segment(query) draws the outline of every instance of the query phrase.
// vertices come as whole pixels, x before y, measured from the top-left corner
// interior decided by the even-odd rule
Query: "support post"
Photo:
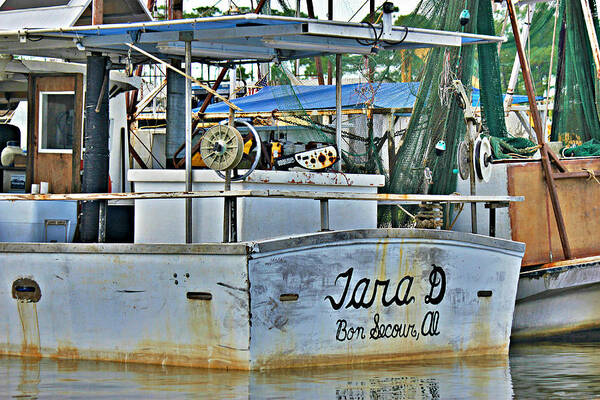
[[[256,7],[254,11],[255,14],[260,14],[262,10],[262,9],[266,2],[266,0],[260,0]]]
[[[300,69],[300,59],[296,59],[295,62],[295,76],[299,78],[300,74],[299,67]],[[295,17],[298,18],[300,17],[300,14],[301,0],[296,0],[296,4]]]
[[[588,0],[580,0],[583,14],[589,39],[593,57],[596,68],[596,77],[600,79],[600,46],[599,46],[593,19]]]
[[[103,23],[104,0],[93,0],[92,5],[92,25],[102,25]]]
[[[341,165],[342,151],[341,147],[342,141],[342,64],[341,66],[342,54],[336,54],[336,145],[338,153],[339,158],[336,164],[336,169],[341,172]]]
[[[185,83],[185,180],[186,192],[192,191],[192,159],[191,155],[192,141],[192,121],[191,98],[192,93],[190,80],[186,78]],[[187,197],[185,205],[186,225],[186,243],[193,243],[193,220],[192,199]],[[191,41],[185,41],[185,72],[189,77],[191,74]]]
[[[107,208],[107,204],[108,200],[99,200],[99,215],[98,238],[98,243],[105,243],[106,239],[106,230]]]
[[[537,107],[534,90],[528,63],[521,45],[517,23],[517,19],[512,0],[506,0],[508,10],[519,57],[521,65],[531,111],[534,122],[534,128],[538,140],[538,144],[542,146],[540,150],[541,154],[541,162],[547,186],[549,191],[563,251],[565,258],[570,260],[572,257],[565,225],[561,209],[556,186],[553,178],[549,156],[549,150],[544,137],[544,129],[539,111]]]
[[[315,64],[317,75],[317,77],[319,85],[323,85],[325,84],[322,65],[321,58],[322,57],[318,56],[316,57],[315,58]],[[309,18],[314,19],[315,19],[313,0],[306,0],[307,2],[307,10]]]
[[[473,131],[475,131],[474,123],[471,119],[467,123],[468,148],[469,164],[470,172],[469,170],[470,192],[471,197],[476,195],[475,167],[474,166],[474,141],[476,137],[477,133]],[[477,205],[475,202],[471,202],[471,217],[472,233],[476,234],[478,233],[477,224]]]
[[[320,211],[321,227],[321,231],[328,231],[330,230],[329,225],[329,206],[328,199],[321,199],[320,202]]]
[[[496,235],[496,208],[492,205],[494,204],[490,204],[489,215],[489,236],[491,237],[495,237]]]
[[[514,60],[506,95],[504,101],[504,109],[509,113],[512,102],[515,89],[517,84],[518,78],[519,73],[520,61],[517,54]],[[533,13],[535,8],[535,4],[528,6],[527,18],[524,23],[521,33],[521,46],[526,46],[529,36],[529,32]]]
[[[333,0],[328,0],[328,20],[332,21],[333,19]],[[328,67],[327,65],[328,72],[328,76],[327,80],[329,85],[333,84],[332,83],[332,63],[329,59],[328,62]],[[337,66],[337,54],[336,56],[336,68]],[[337,77],[337,67],[336,69],[336,79]]]
[[[230,197],[224,197],[224,208],[223,231],[223,243],[228,243],[232,242],[233,237],[237,236],[237,232],[234,233],[232,228],[235,224],[233,215],[234,205]],[[230,71],[230,78],[229,99],[232,100],[235,96],[236,72],[236,67],[234,66]],[[231,191],[231,170],[225,170],[225,180],[224,191]],[[235,113],[234,109],[229,107],[228,126],[234,127]]]
[[[109,148],[108,150],[109,126],[109,113],[108,90],[101,91],[105,76],[109,73],[107,69],[108,57],[95,53],[87,57],[86,89],[85,100],[85,123],[84,134],[86,150],[84,154],[84,166],[82,182],[82,193],[108,193]],[[81,232],[81,242],[94,242],[98,239],[99,225],[99,204],[93,201],[82,203]]]

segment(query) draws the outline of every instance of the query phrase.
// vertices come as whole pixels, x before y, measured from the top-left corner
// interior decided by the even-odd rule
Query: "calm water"
[[[459,360],[445,360],[400,364],[380,364],[354,368],[345,367],[301,369],[250,373],[218,371],[99,362],[75,361],[37,360],[6,357],[0,358],[0,398],[33,399],[63,399],[67,398],[106,399],[188,398],[235,399],[445,399],[484,398],[492,399],[583,398],[600,397],[600,344],[544,344],[540,345],[519,345],[512,348],[509,357],[476,357]]]

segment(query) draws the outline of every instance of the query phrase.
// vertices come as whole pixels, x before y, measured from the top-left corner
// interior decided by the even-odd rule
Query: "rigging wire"
[[[365,0],[365,1],[357,10],[350,18],[348,21],[349,22],[358,14],[367,3],[370,0]]]

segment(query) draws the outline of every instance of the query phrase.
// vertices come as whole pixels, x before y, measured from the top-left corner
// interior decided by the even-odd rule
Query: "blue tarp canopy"
[[[233,103],[240,107],[246,113],[271,112],[275,110],[285,111],[303,109],[307,110],[328,109],[335,109],[335,85],[322,85],[320,86],[293,86],[293,92],[289,87],[267,86],[263,88],[255,94],[234,100]],[[415,102],[419,85],[418,81],[409,83],[347,84],[342,86],[342,107],[347,109],[364,108],[369,104],[375,109],[411,109]],[[207,108],[206,113],[227,113],[229,109],[225,103],[214,103]],[[512,104],[527,103],[527,96],[514,95]],[[479,106],[479,89],[473,89],[473,106]],[[198,112],[199,108],[195,108],[193,112]]]

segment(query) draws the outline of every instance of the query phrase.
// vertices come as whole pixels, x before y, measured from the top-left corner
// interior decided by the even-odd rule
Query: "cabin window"
[[[39,152],[72,153],[74,119],[75,115],[75,95],[73,91],[67,91],[63,92],[41,92],[39,103]]]

